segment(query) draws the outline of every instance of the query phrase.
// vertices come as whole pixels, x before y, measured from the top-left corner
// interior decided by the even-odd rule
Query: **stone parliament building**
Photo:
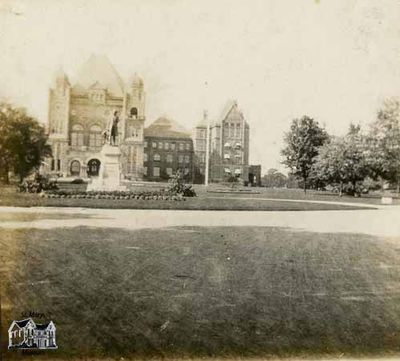
[[[192,135],[173,120],[162,117],[145,129],[145,94],[143,80],[135,74],[128,83],[124,82],[106,56],[92,55],[81,68],[73,84],[61,69],[57,72],[49,93],[49,103],[48,124],[49,140],[52,150],[52,158],[46,160],[43,172],[64,177],[87,178],[99,176],[101,161],[101,150],[106,141],[105,134],[115,111],[119,113],[118,134],[117,143],[121,152],[120,165],[122,179],[134,181],[153,181],[166,180],[179,169],[187,181],[203,182],[204,178],[207,137],[207,120],[203,119],[195,128]],[[219,119],[210,123],[209,131],[210,182],[219,182],[231,176],[236,176],[251,182],[249,159],[249,126],[235,101],[229,101],[225,107]]]
[[[57,173],[66,176],[73,176],[85,178],[98,175],[100,164],[99,154],[104,142],[103,132],[107,129],[110,120],[114,111],[118,111],[120,119],[118,126],[119,137],[118,141],[122,155],[121,160],[122,177],[133,180],[142,180],[143,174],[144,124],[145,120],[145,98],[144,87],[142,79],[136,75],[131,80],[129,84],[125,85],[107,57],[92,55],[79,71],[75,84],[71,84],[66,74],[61,70],[56,73],[55,81],[49,95],[49,113],[48,120],[49,142],[52,148],[53,157],[46,162],[46,172]]]

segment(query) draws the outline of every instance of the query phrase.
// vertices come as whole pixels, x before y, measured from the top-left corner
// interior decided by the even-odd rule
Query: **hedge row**
[[[119,191],[87,191],[89,192],[81,191],[50,191],[46,192],[43,192],[39,195],[44,198],[59,198],[82,199],[97,199],[120,200],[127,200],[131,199],[144,200],[167,200],[180,201],[186,199],[181,195],[173,195],[166,192],[159,191],[157,192],[141,192]]]

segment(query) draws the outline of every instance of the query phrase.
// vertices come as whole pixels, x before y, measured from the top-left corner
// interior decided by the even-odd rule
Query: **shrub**
[[[51,181],[48,177],[38,174],[40,173],[35,173],[34,178],[32,179],[25,179],[19,184],[18,189],[19,192],[35,193],[39,193],[43,191],[53,191],[58,190],[58,186],[57,186],[55,181]]]
[[[169,185],[167,189],[167,193],[172,196],[183,195],[181,196],[190,197],[195,197],[196,195],[195,191],[193,190],[191,185],[186,185],[183,180],[182,175],[180,171],[177,171],[169,180]]]

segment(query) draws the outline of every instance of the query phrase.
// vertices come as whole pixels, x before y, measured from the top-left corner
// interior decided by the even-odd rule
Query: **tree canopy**
[[[263,176],[262,180],[262,184],[266,187],[283,187],[287,185],[287,176],[280,172],[276,169],[275,168],[271,168],[269,169],[268,169],[266,174]]]
[[[400,98],[394,97],[386,100],[380,110],[378,111],[377,118],[371,125],[369,137],[369,142],[372,149],[370,154],[372,159],[374,162],[374,168],[377,174],[390,183],[397,185],[398,191],[400,184]]]
[[[45,128],[35,119],[29,116],[23,108],[15,108],[11,105],[4,102],[0,104],[0,169],[5,180],[8,182],[8,172],[12,171],[22,179],[28,175],[35,169],[39,168],[43,159],[51,154],[51,149],[47,142],[47,136],[45,132]]]
[[[293,119],[289,133],[285,134],[284,140],[286,145],[281,154],[286,158],[283,162],[291,171],[292,174],[303,181],[304,190],[306,193],[307,186],[307,182],[320,147],[329,139],[327,132],[313,119],[307,116],[304,116],[300,119]]]
[[[330,141],[321,146],[313,168],[313,176],[321,180],[330,185],[337,185],[341,196],[344,185],[350,183],[354,192],[356,192],[356,188],[357,182],[361,181],[369,174],[369,168],[364,147],[365,142],[359,126],[350,125],[350,129],[346,136],[342,137],[332,137]]]

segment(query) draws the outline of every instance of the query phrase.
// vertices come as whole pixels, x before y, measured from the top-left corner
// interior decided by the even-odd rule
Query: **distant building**
[[[245,181],[249,181],[249,126],[240,110],[236,101],[229,101],[226,105],[219,118],[210,124],[210,153],[209,178],[211,182],[217,182],[229,179],[231,177],[238,177]],[[194,131],[194,137],[196,162],[195,166],[203,175],[205,171],[205,162],[207,131],[207,122],[204,118],[196,127]]]
[[[144,132],[144,179],[154,181],[167,180],[170,176],[174,174],[179,170],[186,181],[192,181],[193,177],[193,143],[191,134],[174,121],[165,117],[161,117],[151,124]]]
[[[260,187],[262,186],[261,173],[261,165],[250,165],[249,168],[249,184],[252,184],[250,185]]]
[[[197,183],[204,183],[205,167],[206,163],[207,131],[207,115],[205,111],[203,117],[203,118],[196,126],[193,133],[194,157],[194,181]]]
[[[55,80],[49,94],[49,112],[48,116],[49,136],[49,142],[52,148],[53,158],[47,160],[48,165],[43,169],[49,173],[57,173],[64,176],[87,177],[98,176],[100,164],[100,151],[104,142],[103,133],[107,128],[114,111],[118,111],[120,120],[118,127],[118,141],[121,151],[121,167],[123,177],[131,179],[143,179],[143,151],[144,141],[143,134],[145,118],[145,98],[144,85],[142,79],[136,75],[131,80],[129,84],[125,84],[107,57],[92,55],[79,71],[75,82],[71,84],[66,74],[61,70],[56,73]]]
[[[8,348],[30,349],[34,348],[43,349],[57,349],[56,340],[56,327],[52,321],[42,324],[36,323],[30,318],[18,321],[13,321],[8,329],[9,341]]]

